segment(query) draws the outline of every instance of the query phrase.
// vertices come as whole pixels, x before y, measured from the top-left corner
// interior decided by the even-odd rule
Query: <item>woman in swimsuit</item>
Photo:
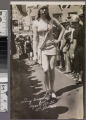
[[[60,42],[64,32],[64,28],[58,21],[58,20],[52,17],[50,17],[49,13],[48,6],[41,6],[39,10],[38,11],[38,16],[37,20],[34,21],[33,26],[33,48],[34,58],[37,59],[38,57],[38,63],[41,64],[45,75],[44,81],[46,90],[46,99],[47,97],[50,98],[48,97],[55,98],[56,98],[56,95],[54,91],[54,87],[55,73],[55,66],[57,50],[57,44]],[[58,26],[61,30],[60,35],[59,33],[58,40],[56,37],[56,33],[53,33]]]

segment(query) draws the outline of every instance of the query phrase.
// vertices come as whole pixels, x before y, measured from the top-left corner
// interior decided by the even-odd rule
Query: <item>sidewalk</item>
[[[46,119],[44,118],[53,119],[82,119],[83,117],[83,87],[80,85],[75,85],[75,81],[70,78],[69,76],[65,75],[62,73],[57,69],[55,69],[55,89],[57,97],[57,101],[55,104],[51,105],[46,109],[42,111],[35,111],[34,107],[38,104],[37,100],[41,99],[43,96],[45,91],[44,80],[44,74],[42,69],[40,65],[29,66],[31,65],[27,59],[21,60],[20,61],[16,59],[17,60],[13,60],[12,64],[12,68],[11,90],[11,98],[12,102],[11,107],[11,116],[12,118],[27,119],[35,118],[36,119]],[[32,106],[32,102],[35,101],[35,102]]]

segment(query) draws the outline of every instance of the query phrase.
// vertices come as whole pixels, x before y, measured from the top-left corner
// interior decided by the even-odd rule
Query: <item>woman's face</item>
[[[40,16],[42,17],[46,17],[48,13],[48,8],[46,7],[44,7],[40,9]]]

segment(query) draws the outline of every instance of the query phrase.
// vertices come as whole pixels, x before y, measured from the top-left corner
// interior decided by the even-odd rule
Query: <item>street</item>
[[[44,74],[42,69],[40,65],[31,65],[29,60],[28,59],[24,59],[20,60],[16,58],[11,61],[11,81],[10,79],[11,87],[11,118],[24,119],[64,119],[83,119],[83,86],[81,85],[76,85],[74,80],[72,79],[70,75],[66,75],[56,68],[55,69],[55,89],[57,98],[57,102],[55,102],[55,104],[50,105],[46,107],[46,105],[45,104],[45,109],[38,109],[39,107],[39,102],[43,97],[45,92],[44,79]]]

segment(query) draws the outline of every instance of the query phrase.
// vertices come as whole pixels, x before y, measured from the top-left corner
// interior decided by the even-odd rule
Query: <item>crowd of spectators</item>
[[[85,45],[84,38],[85,34],[84,36],[84,24],[82,20],[78,15],[74,15],[71,19],[71,20],[66,21],[62,23],[65,28],[65,33],[64,31],[63,39],[61,41],[59,47],[58,45],[57,58],[57,62],[56,66],[59,67],[57,68],[64,72],[64,74],[71,74],[73,79],[76,80],[76,83],[81,83],[84,78],[84,55],[85,57],[84,53],[84,49]],[[82,24],[80,22],[81,20]]]

